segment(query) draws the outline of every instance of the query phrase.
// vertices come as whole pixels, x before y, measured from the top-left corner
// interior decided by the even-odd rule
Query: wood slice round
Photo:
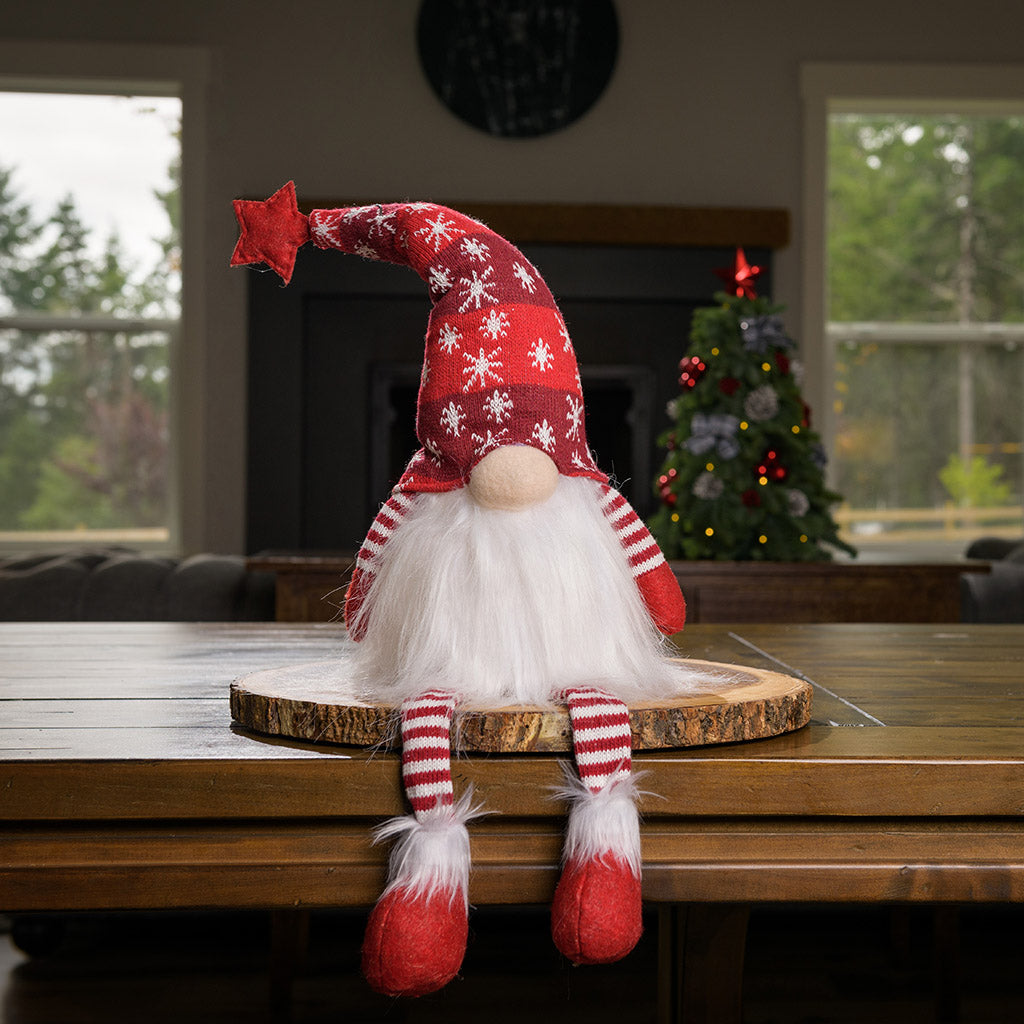
[[[805,681],[776,672],[706,661],[676,659],[696,675],[698,682],[672,699],[629,705],[634,750],[678,748],[765,738],[800,728],[810,720],[811,686]],[[337,662],[319,662],[257,672],[239,679],[231,686],[231,714],[237,724],[259,733],[313,742],[369,747],[391,745],[397,735],[397,709],[394,705],[364,703],[357,699]],[[570,722],[565,707],[516,706],[497,708],[466,707],[457,710],[452,741],[459,752],[516,753],[556,753],[572,751]]]

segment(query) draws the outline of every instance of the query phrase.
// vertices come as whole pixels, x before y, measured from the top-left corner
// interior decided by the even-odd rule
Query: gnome
[[[466,948],[472,794],[454,794],[450,764],[453,715],[474,708],[517,705],[566,706],[571,724],[576,772],[567,776],[569,810],[562,870],[552,903],[552,938],[561,953],[577,964],[613,962],[629,953],[641,934],[641,861],[637,790],[631,766],[630,700],[671,697],[688,684],[665,639],[684,625],[685,606],[677,581],[645,525],[597,466],[586,442],[583,395],[574,351],[563,319],[542,276],[514,245],[468,216],[432,203],[402,203],[299,212],[292,182],[264,202],[235,201],[241,233],[231,264],[266,263],[288,283],[298,248],[305,243],[411,267],[425,282],[431,299],[415,427],[420,446],[374,520],[360,550],[346,597],[345,622],[354,646],[351,669],[367,699],[399,706],[403,787],[412,812],[381,825],[377,837],[392,840],[388,884],[369,918],[362,953],[362,969],[373,989],[391,995],[421,995],[441,988],[458,974]]]

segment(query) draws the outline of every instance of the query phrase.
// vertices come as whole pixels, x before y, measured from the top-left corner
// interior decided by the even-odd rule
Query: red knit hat
[[[492,449],[508,445],[529,445],[549,454],[561,474],[608,481],[595,464],[586,442],[583,399],[576,359],[564,321],[544,280],[520,251],[504,238],[460,212],[430,203],[399,203],[312,211],[308,218],[308,231],[303,238],[302,216],[294,206],[294,186],[290,183],[264,204],[236,200],[235,207],[248,237],[266,229],[268,216],[280,245],[295,248],[309,237],[318,246],[412,267],[427,284],[433,305],[428,321],[415,428],[422,448],[413,456],[395,490],[409,492],[439,492],[463,486],[477,462]],[[268,261],[288,281],[292,263],[274,262],[263,237],[257,257]],[[251,262],[256,250],[240,241],[231,263]]]

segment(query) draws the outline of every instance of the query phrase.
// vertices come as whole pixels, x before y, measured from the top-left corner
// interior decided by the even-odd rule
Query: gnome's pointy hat
[[[564,321],[543,278],[515,246],[480,223],[454,210],[428,203],[400,203],[312,211],[307,220],[295,207],[294,186],[290,183],[263,204],[236,200],[236,210],[244,231],[231,263],[251,263],[254,257],[270,264],[288,282],[296,248],[309,238],[318,246],[412,267],[427,284],[431,300],[417,411],[416,433],[421,445],[395,488],[399,492],[439,492],[463,486],[478,461],[491,450],[508,445],[529,445],[549,454],[561,474],[608,481],[595,464],[586,442],[583,399],[576,359]]]
[[[675,577],[647,528],[594,462],[586,442],[583,399],[575,355],[563,320],[545,281],[517,248],[484,225],[454,210],[431,203],[406,203],[314,210],[308,217],[299,211],[291,181],[266,201],[234,200],[234,208],[241,230],[230,264],[266,263],[289,283],[298,247],[306,243],[412,267],[426,283],[432,300],[417,409],[417,433],[421,446],[378,514],[360,550],[346,599],[345,617],[354,639],[361,639],[367,624],[358,616],[381,550],[406,513],[416,492],[445,492],[465,485],[474,467],[490,450],[511,445],[529,445],[549,455],[562,475],[589,478],[601,484],[601,505],[620,540],[634,579],[654,622],[663,633],[682,629],[686,608]]]

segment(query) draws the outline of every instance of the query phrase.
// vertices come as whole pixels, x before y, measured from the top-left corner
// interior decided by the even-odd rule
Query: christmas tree
[[[668,558],[734,560],[817,561],[831,559],[833,547],[855,554],[840,538],[829,508],[841,498],[826,488],[824,477],[825,451],[810,423],[810,411],[800,394],[801,366],[779,315],[781,308],[756,295],[754,284],[760,269],[748,264],[740,248],[733,269],[721,272],[731,290],[715,295],[717,306],[698,309],[694,315],[687,354],[680,363],[682,393],[667,408],[674,425],[658,439],[667,454],[654,486],[662,504],[650,521],[650,529]]]

